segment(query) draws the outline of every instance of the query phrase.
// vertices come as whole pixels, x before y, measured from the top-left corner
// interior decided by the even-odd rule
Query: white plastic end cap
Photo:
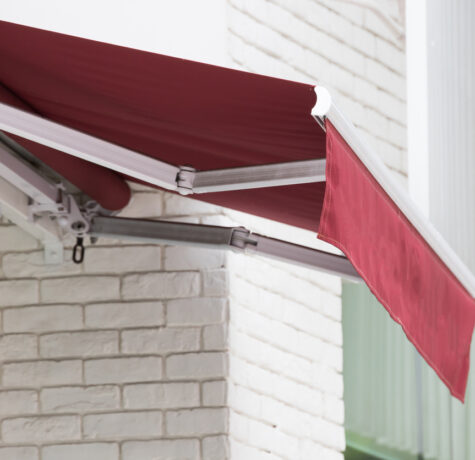
[[[312,116],[322,117],[326,115],[330,109],[332,103],[332,99],[330,94],[328,90],[321,86],[315,86],[315,92],[317,96],[317,101],[311,112]]]

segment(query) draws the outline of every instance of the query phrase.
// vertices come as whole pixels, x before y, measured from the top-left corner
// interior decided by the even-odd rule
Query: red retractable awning
[[[189,165],[202,170],[320,158],[325,157],[325,137],[309,113],[316,102],[313,86],[237,71],[16,25],[0,22],[1,83],[19,100],[15,105],[20,108],[27,106],[35,112],[55,121],[167,162],[178,165]],[[209,194],[198,199],[317,231],[324,192],[324,183],[289,187]],[[32,152],[106,207],[114,209],[123,207],[127,199],[126,194],[109,172],[103,170],[103,179],[98,178],[101,168],[80,161],[62,162],[57,153],[49,149],[30,146]],[[0,93],[1,101],[12,103],[12,98],[6,99]],[[94,180],[87,176],[89,170]]]
[[[468,374],[470,341],[475,319],[475,304],[473,296],[401,211],[331,124],[327,123],[327,136],[310,114],[316,100],[313,86],[188,61],[12,24],[0,21],[0,101],[105,140],[175,165],[190,165],[201,170],[206,170],[327,158],[327,182],[200,195],[199,199],[319,232],[319,237],[341,248],[394,319],[401,324],[409,338],[457,397],[463,399]],[[120,209],[127,203],[130,193],[123,178],[119,174],[30,141],[16,139],[30,151],[108,209]]]

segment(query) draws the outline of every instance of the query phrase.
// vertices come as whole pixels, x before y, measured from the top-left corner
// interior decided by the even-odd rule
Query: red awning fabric
[[[409,338],[457,397],[463,399],[468,373],[470,340],[474,324],[475,304],[473,299],[372,177],[332,126],[327,123],[327,136],[309,114],[316,101],[313,86],[208,65],[7,23],[0,21],[0,101],[37,114],[83,132],[175,165],[188,165],[205,170],[323,158],[327,155],[327,183],[320,183],[199,195],[198,199],[318,232],[320,238],[333,244],[343,251],[394,319],[401,324]],[[112,171],[23,139],[15,138],[26,148],[109,210],[120,209],[128,202],[130,193],[123,177]]]
[[[370,289],[386,309],[393,319],[400,324],[409,339],[449,388],[452,394],[463,401],[468,377],[470,346],[475,320],[475,301],[424,240],[372,176],[332,125],[327,121],[327,142],[326,191],[318,237],[342,250],[363,278]]]

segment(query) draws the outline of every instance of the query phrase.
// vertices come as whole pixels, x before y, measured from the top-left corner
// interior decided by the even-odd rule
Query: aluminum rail
[[[475,277],[470,270],[461,260],[455,252],[431,223],[419,210],[408,194],[399,185],[392,176],[388,169],[376,153],[358,134],[353,124],[349,121],[332,101],[328,91],[324,88],[318,86],[315,90],[317,94],[317,104],[312,113],[315,118],[324,117],[328,119],[362,162],[382,188],[394,202],[410,222],[471,295],[475,298]]]
[[[108,168],[126,175],[159,187],[186,195],[194,193],[204,193],[299,184],[325,181],[325,159],[319,159],[207,171],[197,171],[191,167],[172,165],[152,158],[145,155],[70,128],[0,102],[0,129],[85,160]]]
[[[179,175],[179,184],[182,190],[187,189],[196,194],[268,187],[320,182],[325,181],[325,159],[310,160],[253,166],[204,171],[182,170]]]
[[[0,103],[0,129],[85,160],[108,168],[160,187],[172,190],[177,190],[176,178],[179,171],[179,167],[168,164],[131,150],[97,138],[16,108]]]
[[[27,164],[15,156],[14,151],[0,140],[0,176],[32,198],[36,202],[40,204],[55,204],[59,199],[59,191],[57,187],[42,177]]]
[[[96,237],[109,237],[152,242],[161,244],[188,245],[218,249],[231,249],[238,252],[251,253],[298,264],[306,267],[313,268],[354,281],[361,281],[360,277],[349,261],[344,257],[302,246],[252,233],[244,227],[224,227],[194,224],[170,222],[125,218],[98,216],[92,219],[89,235]]]

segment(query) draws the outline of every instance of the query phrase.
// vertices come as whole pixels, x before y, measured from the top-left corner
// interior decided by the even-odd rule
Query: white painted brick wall
[[[217,251],[101,239],[94,247],[88,243],[84,265],[71,263],[71,239],[67,240],[66,261],[61,267],[44,265],[38,242],[3,220],[0,225],[0,359],[2,363],[0,394],[0,460],[247,460],[318,459],[341,460],[344,447],[341,310],[341,281],[337,278],[290,265]],[[227,20],[230,55],[235,66],[262,73],[309,82],[319,81],[329,87],[364,135],[378,148],[384,161],[403,181],[406,173],[403,50],[372,14],[332,0],[228,0]],[[161,193],[140,185],[133,185],[134,196],[122,216],[166,219],[225,226],[237,222],[269,235],[329,249],[312,234],[178,196]]]

